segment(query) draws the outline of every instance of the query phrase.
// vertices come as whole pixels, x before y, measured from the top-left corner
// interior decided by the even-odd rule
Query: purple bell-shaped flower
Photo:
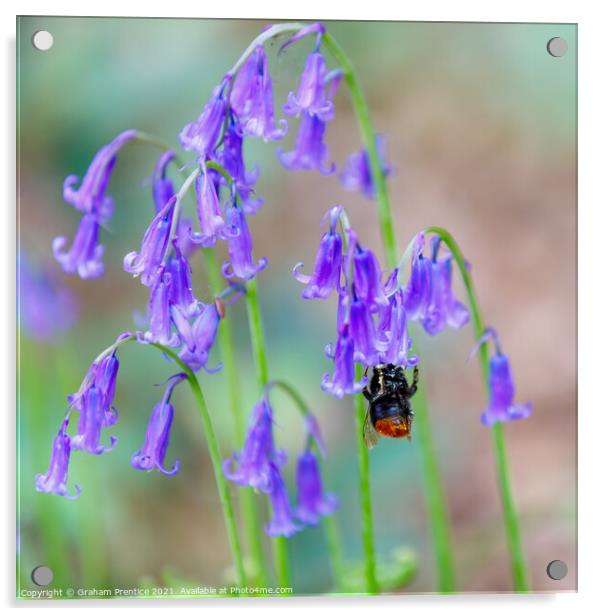
[[[291,171],[306,170],[316,170],[325,175],[332,174],[335,170],[335,163],[328,163],[329,155],[329,148],[323,141],[326,128],[325,122],[318,116],[303,112],[299,125],[295,149],[289,152],[277,151],[277,156],[284,167]]]
[[[174,415],[174,409],[170,401],[173,390],[177,384],[186,379],[185,373],[172,376],[161,401],[155,405],[150,417],[146,434],[145,442],[142,448],[132,456],[131,463],[134,468],[144,471],[150,471],[155,469],[168,476],[175,475],[179,469],[179,460],[175,461],[173,466],[169,471],[165,467],[165,459],[170,439],[170,433]]]
[[[282,536],[286,537],[290,537],[303,528],[294,522],[292,509],[285,483],[276,464],[270,462],[269,467],[269,482],[271,487],[269,494],[271,504],[272,514],[271,518],[265,527],[265,532],[272,537]]]
[[[35,487],[38,492],[53,493],[71,499],[75,499],[79,497],[81,491],[80,487],[76,485],[74,494],[68,494],[68,475],[71,447],[71,440],[66,431],[68,424],[68,419],[65,419],[61,426],[58,433],[53,442],[51,457],[48,469],[45,474],[37,474],[35,478]]]
[[[333,494],[324,494],[317,457],[307,448],[298,458],[296,478],[297,492],[297,506],[295,510],[295,515],[298,520],[307,525],[314,526],[318,524],[321,517],[330,515],[338,509],[338,498]]]
[[[219,139],[226,114],[228,103],[224,96],[224,92],[231,76],[226,75],[220,85],[215,88],[210,99],[207,103],[198,119],[186,125],[182,130],[179,137],[182,148],[196,153],[200,159],[204,159],[211,155]]]
[[[279,129],[275,124],[272,84],[268,68],[267,58],[263,46],[258,45],[242,67],[234,82],[230,96],[230,103],[237,116],[242,128],[243,134],[262,138],[265,142],[282,139],[286,133],[287,123],[284,119],[279,122]]]
[[[251,417],[243,449],[239,452],[235,452],[231,458],[224,461],[223,468],[225,476],[230,480],[242,486],[250,486],[267,494],[274,489],[274,473],[273,469],[283,465],[287,459],[284,451],[275,449],[273,433],[273,412],[265,396],[255,407]],[[236,464],[237,468],[232,468]]]

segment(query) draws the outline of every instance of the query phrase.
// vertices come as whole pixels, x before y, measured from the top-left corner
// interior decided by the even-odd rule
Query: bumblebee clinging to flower
[[[369,449],[375,446],[379,435],[395,438],[411,438],[411,426],[414,415],[410,403],[410,398],[416,393],[419,375],[418,366],[414,367],[412,385],[408,384],[403,367],[392,364],[380,364],[373,367],[373,373],[368,386],[363,389],[363,393],[369,403],[363,427],[364,442]]]

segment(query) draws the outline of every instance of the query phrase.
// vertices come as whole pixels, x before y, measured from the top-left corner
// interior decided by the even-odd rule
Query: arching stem
[[[515,590],[521,592],[529,591],[527,568],[524,556],[519,521],[512,494],[510,478],[505,444],[504,427],[502,422],[496,422],[492,428],[492,436],[501,501]],[[440,227],[429,227],[424,232],[438,235],[449,249],[460,271],[466,292],[472,319],[475,340],[479,341],[485,333],[485,329],[471,275],[466,265],[466,261],[456,241],[448,231]],[[479,359],[485,392],[489,391],[489,357],[487,345],[481,344],[478,350]]]

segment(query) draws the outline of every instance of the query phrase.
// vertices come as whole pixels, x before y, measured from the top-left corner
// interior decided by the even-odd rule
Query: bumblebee
[[[403,367],[392,364],[381,364],[373,367],[371,381],[362,391],[369,403],[364,422],[363,431],[364,442],[368,448],[373,448],[377,443],[379,435],[394,438],[406,438],[411,439],[411,428],[414,415],[410,402],[410,398],[415,395],[418,386],[419,374],[418,366],[414,367],[411,386],[409,385]]]

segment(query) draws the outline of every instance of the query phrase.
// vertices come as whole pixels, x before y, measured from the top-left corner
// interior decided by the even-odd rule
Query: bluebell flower
[[[177,246],[183,256],[190,259],[199,249],[199,244],[194,242],[191,238],[194,234],[191,220],[187,217],[181,216],[178,222],[177,230],[175,236],[177,239]]]
[[[364,148],[349,157],[339,178],[344,188],[350,191],[361,191],[364,196],[369,199],[374,199],[374,188],[373,181],[370,169],[368,153]],[[383,135],[376,135],[376,142],[377,150],[381,168],[385,177],[387,177],[392,173],[392,169],[386,160],[385,141]]]
[[[532,403],[514,404],[514,396],[515,390],[510,363],[508,357],[500,352],[490,356],[489,365],[489,377],[490,399],[489,404],[481,416],[481,422],[485,425],[490,426],[497,422],[505,422],[529,417],[532,412]]]
[[[116,387],[116,383],[119,367],[119,362],[115,352],[114,352],[97,361],[93,362],[83,380],[79,390],[75,393],[68,396],[67,399],[70,407],[79,411],[81,415],[84,411],[85,396],[91,387],[95,387],[100,394],[103,414],[102,427],[105,428],[113,425],[117,422],[118,416],[118,411],[113,405]]]
[[[240,126],[236,123],[235,119],[231,117],[224,134],[223,145],[214,158],[231,174],[235,184],[236,195],[246,214],[254,214],[264,201],[255,195],[253,187],[259,176],[259,170],[258,165],[251,171],[246,168],[243,153],[243,139]],[[226,179],[219,175],[218,180],[222,185],[226,183]]]
[[[420,232],[413,240],[411,271],[408,282],[403,291],[405,310],[409,319],[413,321],[419,321],[425,319],[430,304],[431,296],[431,262],[423,254],[425,242],[424,232]]]
[[[341,236],[336,230],[340,206],[336,206],[328,211],[325,216],[330,218],[329,230],[323,235],[317,253],[313,272],[311,276],[301,274],[299,270],[303,265],[302,261],[293,267],[293,275],[300,282],[307,285],[301,296],[306,299],[325,299],[329,297],[333,290],[337,289],[339,285],[343,258]]]
[[[304,524],[314,526],[318,524],[321,517],[330,515],[338,509],[338,498],[333,494],[324,494],[317,458],[308,447],[298,458],[296,475],[297,497],[297,505],[295,509],[295,517]]]
[[[280,536],[289,537],[303,528],[294,522],[292,509],[285,483],[276,464],[270,462],[268,467],[270,489],[269,494],[272,512],[272,517],[264,528],[265,532],[272,537]]]
[[[106,428],[116,423],[118,419],[118,410],[112,405],[115,397],[116,384],[119,367],[119,360],[114,352],[102,359],[95,365],[94,384],[99,390],[103,398],[104,417],[102,426]]]
[[[372,366],[379,363],[379,351],[383,351],[386,347],[385,343],[378,338],[377,330],[368,305],[366,304],[352,292],[352,298],[350,303],[349,318],[349,331],[354,343],[354,359],[366,366]]]
[[[489,359],[489,403],[481,415],[481,423],[489,427],[497,422],[506,422],[529,417],[532,412],[532,404],[529,402],[525,404],[518,404],[514,403],[515,389],[509,358],[502,351],[497,332],[492,328],[488,328],[477,344],[471,355],[475,353],[480,346],[490,340],[494,341],[495,352]]]
[[[149,328],[145,333],[138,332],[138,339],[140,343],[156,343],[168,346],[176,346],[180,343],[178,335],[172,332],[171,308],[170,303],[171,289],[173,282],[172,276],[162,266],[159,267],[153,284],[150,293],[147,311],[147,315],[149,323]]]
[[[77,322],[79,307],[76,297],[55,274],[52,269],[38,266],[34,267],[23,251],[18,254],[18,294],[19,298],[18,315],[19,324],[27,336],[37,340],[51,343],[60,335],[72,327]]]
[[[409,355],[412,341],[409,335],[407,324],[407,318],[403,300],[403,293],[400,291],[395,293],[389,298],[387,306],[381,310],[378,326],[378,338],[384,342],[384,348],[380,347],[378,364],[393,364],[408,367],[417,365],[419,358],[415,355]]]
[[[279,128],[276,128],[274,114],[272,84],[269,72],[267,58],[263,46],[258,45],[240,70],[234,82],[230,95],[230,103],[238,118],[244,135],[248,135],[262,138],[265,142],[282,139],[286,132],[288,123],[284,120],[279,120]]]
[[[356,394],[360,392],[366,384],[367,380],[364,376],[359,382],[355,382],[354,341],[349,332],[349,325],[344,325],[339,335],[334,352],[329,344],[325,350],[327,356],[334,360],[334,369],[332,379],[327,372],[323,376],[321,383],[322,390],[338,398],[342,398],[345,394]]]
[[[80,487],[76,485],[74,494],[68,494],[68,475],[71,447],[71,440],[66,431],[68,424],[68,419],[65,419],[61,426],[58,433],[53,442],[51,457],[48,469],[45,474],[37,474],[35,478],[35,487],[38,492],[53,493],[71,499],[75,499],[79,497],[81,491]]]
[[[67,252],[64,249],[68,240],[65,236],[56,237],[52,244],[52,250],[55,258],[66,274],[71,275],[76,273],[83,279],[97,278],[104,274],[104,265],[102,261],[104,249],[99,242],[99,222],[91,215],[84,215],[75,234],[71,248]]]
[[[274,470],[286,463],[286,452],[275,449],[273,433],[273,412],[266,397],[263,397],[256,406],[251,416],[249,425],[242,452],[235,452],[232,457],[224,461],[223,468],[225,476],[230,480],[242,486],[249,486],[266,493],[272,492],[275,487],[274,480],[275,476]],[[236,463],[237,469],[232,468]]]
[[[152,178],[152,188],[153,200],[155,207],[156,213],[160,212],[175,194],[174,187],[172,181],[167,177],[166,173],[168,165],[175,159],[176,153],[171,150],[166,150],[160,157],[156,163]]]
[[[179,136],[180,143],[183,149],[195,152],[201,160],[208,157],[214,149],[219,139],[226,114],[228,103],[224,95],[226,87],[231,79],[227,74],[220,85],[215,88],[210,99],[205,106],[201,114],[197,120],[186,125],[182,130]]]
[[[436,335],[448,327],[457,329],[467,324],[470,318],[469,312],[465,305],[454,296],[452,288],[452,259],[450,254],[440,256],[438,252],[440,240],[437,236],[433,238],[431,259],[426,259],[423,254],[424,244],[424,234],[419,234],[415,240],[410,278],[404,292],[406,312],[409,318],[420,322],[426,332],[430,335]]]
[[[191,271],[189,260],[182,253],[179,247],[179,239],[173,243],[174,252],[168,260],[166,272],[169,277],[169,305],[178,307],[184,315],[190,318],[199,315],[202,307],[200,303],[194,296],[192,288]]]
[[[229,279],[233,277],[237,277],[246,280],[252,279],[255,275],[266,267],[268,262],[266,258],[260,258],[256,264],[253,260],[253,246],[251,234],[246,219],[244,212],[240,207],[231,207],[228,211],[228,217],[231,228],[234,230],[234,234],[228,238],[228,248],[229,260],[223,264],[222,271],[225,277]]]
[[[174,416],[174,409],[170,401],[173,390],[177,384],[186,379],[186,374],[179,374],[171,377],[164,393],[162,400],[154,406],[149,421],[144,446],[132,456],[131,463],[134,468],[144,471],[151,471],[155,469],[168,476],[175,475],[179,470],[179,460],[175,461],[173,466],[169,471],[165,467],[165,459],[170,439],[170,432]]]
[[[84,213],[74,237],[71,249],[64,250],[68,240],[64,235],[53,239],[52,248],[55,258],[65,272],[70,275],[77,273],[83,280],[103,276],[104,268],[102,261],[103,246],[99,244],[99,227],[109,221],[114,208],[113,200],[106,193],[118,152],[123,145],[136,136],[136,131],[129,130],[120,134],[109,144],[100,149],[94,158],[81,182],[79,189],[74,189],[74,184],[79,181],[79,176],[71,175],[65,179],[63,193],[64,199],[78,210]]]
[[[355,294],[371,311],[376,311],[380,307],[387,306],[388,302],[382,281],[382,274],[380,266],[376,257],[373,252],[368,249],[363,248],[355,238],[355,234],[353,232],[349,250],[353,256],[353,279]]]
[[[284,167],[291,171],[304,170],[316,170],[325,175],[333,173],[335,169],[334,163],[328,163],[329,155],[329,148],[323,141],[326,128],[326,123],[316,115],[303,112],[299,125],[295,149],[285,153],[281,150],[277,150],[277,156]]]
[[[174,196],[154,218],[144,234],[139,252],[130,252],[123,258],[123,267],[126,272],[130,273],[135,277],[140,276],[142,283],[147,286],[152,286],[159,272],[159,267],[164,260],[168,245],[174,211],[175,201]]]
[[[426,317],[421,321],[427,334],[434,335],[442,331],[447,327],[458,329],[468,323],[470,319],[470,314],[466,306],[455,298],[452,289],[452,261],[450,257],[431,263],[431,300]]]
[[[121,147],[136,136],[136,130],[127,130],[119,135],[109,144],[102,147],[95,156],[80,184],[79,190],[74,189],[74,185],[81,179],[75,175],[68,176],[64,182],[63,196],[65,200],[78,210],[91,216],[95,220],[102,224],[106,223],[112,214],[114,205],[112,200],[106,193],[112,170],[115,164],[117,155]]]
[[[196,180],[197,204],[197,211],[200,228],[200,232],[191,234],[191,240],[205,247],[213,246],[218,239],[227,239],[237,234],[237,229],[232,225],[227,224],[224,218],[220,201],[213,178],[204,166],[201,173]]]
[[[107,451],[111,451],[117,442],[117,438],[113,436],[110,437],[110,445],[106,448],[101,442],[102,428],[104,427],[105,417],[106,401],[102,391],[93,384],[83,393],[79,413],[79,418],[76,435],[71,438],[71,445],[73,449],[83,450],[95,455],[99,455]]]
[[[172,318],[183,346],[182,350],[179,355],[180,359],[184,362],[194,371],[198,371],[201,367],[205,367],[208,361],[210,351],[215,341],[220,319],[220,315],[216,304],[211,304],[201,308],[200,313],[191,324],[188,318],[177,305],[172,306],[171,311]]]
[[[289,92],[287,102],[284,106],[284,111],[286,115],[297,116],[301,114],[310,114],[317,117],[323,122],[331,121],[334,117],[334,105],[328,96],[327,71],[326,62],[323,55],[319,51],[315,51],[308,56],[305,67],[300,79],[297,93]]]
[[[175,195],[174,187],[172,181],[167,177],[166,172],[168,165],[175,160],[176,155],[174,151],[168,150],[161,155],[156,164],[152,178],[152,191],[156,214],[159,213],[165,206]],[[189,218],[181,216],[179,220],[176,235],[178,239],[178,248],[185,257],[190,257],[199,247],[190,239],[192,234],[192,224]]]

